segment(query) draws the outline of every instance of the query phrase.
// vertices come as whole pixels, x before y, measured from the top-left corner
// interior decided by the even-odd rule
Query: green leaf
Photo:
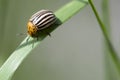
[[[10,80],[15,72],[16,70],[22,62],[27,56],[37,45],[41,43],[43,39],[48,35],[45,34],[43,32],[39,38],[39,40],[37,40],[28,36],[23,40],[23,41],[18,47],[11,55],[2,66],[0,69],[0,80]],[[77,13],[78,12],[82,9],[81,8],[85,7],[87,3],[87,1],[83,1],[75,0],[73,1],[72,1],[61,8],[57,11],[55,13],[56,17],[59,19],[56,24],[53,25],[53,28],[46,30],[50,33],[51,32],[60,25],[62,24]],[[29,41],[26,40],[29,38]]]

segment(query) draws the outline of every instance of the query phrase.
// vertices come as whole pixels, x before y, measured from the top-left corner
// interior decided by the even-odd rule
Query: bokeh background
[[[13,80],[104,80],[105,76],[104,45],[103,37],[102,33],[91,8],[89,4],[86,7],[81,10],[78,14],[73,17],[68,21],[51,33],[52,37],[47,37],[41,44],[34,49],[31,53],[23,62],[17,70],[13,78]],[[72,0],[19,0],[0,0],[0,65],[4,64],[3,63],[16,48],[20,43],[27,35],[16,35],[18,34],[27,32],[26,24],[31,15],[38,11],[42,9],[48,9],[54,11],[58,9],[62,6],[71,1]],[[114,45],[117,51],[119,51],[120,45],[119,47],[120,41],[120,29],[119,25],[120,19],[119,13],[120,15],[120,0],[109,0],[110,2],[110,12],[112,32],[112,37]],[[101,15],[102,8],[101,3],[102,0],[93,0],[96,7],[100,15]]]

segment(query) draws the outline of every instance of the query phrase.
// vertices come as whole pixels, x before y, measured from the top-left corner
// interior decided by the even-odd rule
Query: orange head
[[[37,28],[33,23],[29,21],[27,25],[28,33],[31,37],[38,37],[38,29]]]

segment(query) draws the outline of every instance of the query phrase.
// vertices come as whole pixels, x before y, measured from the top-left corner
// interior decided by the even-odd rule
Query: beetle
[[[34,37],[38,38],[39,34],[39,32],[40,32],[45,29],[49,27],[53,24],[54,24],[57,19],[53,12],[49,10],[43,10],[45,9],[41,10],[32,15],[27,24],[27,29],[28,33],[31,37],[36,38]]]

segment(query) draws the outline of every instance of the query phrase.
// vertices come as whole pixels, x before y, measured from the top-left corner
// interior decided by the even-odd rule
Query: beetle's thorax
[[[37,37],[38,36],[37,31],[38,31],[37,27],[33,24],[31,24],[33,23],[29,21],[27,25],[28,33],[29,35],[33,37]]]

